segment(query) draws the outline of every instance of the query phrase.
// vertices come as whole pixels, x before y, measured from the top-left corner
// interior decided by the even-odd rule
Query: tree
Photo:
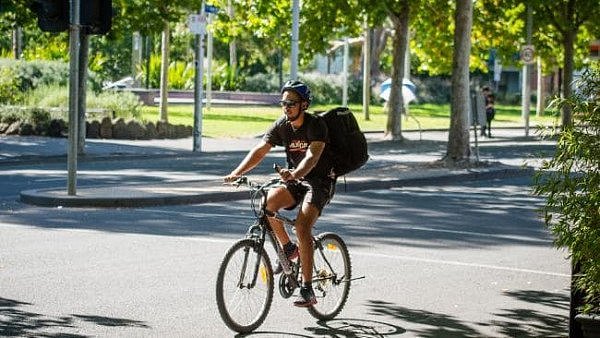
[[[572,89],[573,75],[575,67],[575,53],[578,34],[584,34],[588,31],[596,34],[600,34],[600,28],[598,28],[597,21],[600,16],[600,7],[597,0],[566,0],[546,1],[542,0],[530,1],[523,2],[531,6],[533,11],[533,19],[538,29],[537,36],[548,34],[554,34],[562,47],[563,55],[562,66],[563,70],[562,87],[562,97],[567,98],[572,95]],[[561,119],[563,127],[572,123],[571,106],[565,103],[561,110]],[[547,43],[552,44],[554,41],[544,40]],[[589,46],[589,41],[584,46]],[[541,42],[538,38],[538,43]]]
[[[170,23],[185,20],[185,14],[190,13],[197,10],[200,6],[199,1],[189,0],[172,0],[168,1],[160,0],[119,0],[119,6],[121,10],[120,22],[124,26],[128,26],[132,29],[128,32],[138,31],[148,34],[155,34],[161,31],[162,37],[161,59],[160,108],[159,119],[164,122],[168,122],[167,100],[169,53]]]
[[[388,103],[389,107],[386,129],[386,134],[390,139],[397,140],[402,140],[401,125],[401,117],[404,112],[404,101],[402,93],[406,52],[408,45],[409,9],[409,0],[402,0],[393,4],[386,4],[386,8],[393,23],[394,28],[392,74],[391,81],[391,90]]]
[[[469,62],[471,46],[471,41],[472,17],[473,13],[472,6],[472,0],[457,0],[455,12],[454,49],[452,65],[452,86],[451,117],[449,135],[446,158],[446,163],[451,165],[459,163],[469,159],[470,154],[469,135],[469,115],[470,110],[469,85]]]

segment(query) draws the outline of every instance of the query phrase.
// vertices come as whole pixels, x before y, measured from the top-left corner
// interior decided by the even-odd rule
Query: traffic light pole
[[[77,165],[79,120],[79,84],[80,40],[81,27],[80,24],[80,0],[70,0],[70,17],[71,17],[69,29],[70,37],[69,44],[70,50],[69,54],[70,64],[69,93],[69,110],[68,143],[67,159],[68,165],[67,191],[69,195],[76,195]]]

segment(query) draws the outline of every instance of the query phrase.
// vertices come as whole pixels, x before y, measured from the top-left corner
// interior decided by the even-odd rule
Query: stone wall
[[[154,123],[150,122],[144,124],[138,121],[132,120],[127,121],[123,118],[113,119],[109,117],[104,117],[101,121],[95,120],[90,122],[86,122],[86,138],[121,139],[145,139],[168,138],[184,138],[192,136],[193,129],[191,126],[179,125],[174,125],[163,122]],[[10,124],[4,123],[0,123],[0,135],[19,135],[23,136],[32,135],[38,135],[54,137],[65,137],[68,133],[68,126],[65,121],[58,119],[53,119],[46,125],[40,126],[20,121],[17,121]]]

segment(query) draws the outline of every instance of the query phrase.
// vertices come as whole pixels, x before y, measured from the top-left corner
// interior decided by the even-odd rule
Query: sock
[[[295,244],[291,241],[287,243],[283,246],[284,251],[286,254],[286,255],[292,251],[295,246]]]

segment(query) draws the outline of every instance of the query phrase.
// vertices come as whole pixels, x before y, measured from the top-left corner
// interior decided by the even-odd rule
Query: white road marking
[[[358,251],[351,251],[351,255],[367,256],[370,257],[383,258],[412,261],[439,264],[461,266],[480,268],[496,270],[502,270],[506,271],[527,273],[570,278],[570,274],[559,273],[555,272],[509,267],[493,265],[452,261],[441,260],[399,255],[394,255],[373,253]]]

